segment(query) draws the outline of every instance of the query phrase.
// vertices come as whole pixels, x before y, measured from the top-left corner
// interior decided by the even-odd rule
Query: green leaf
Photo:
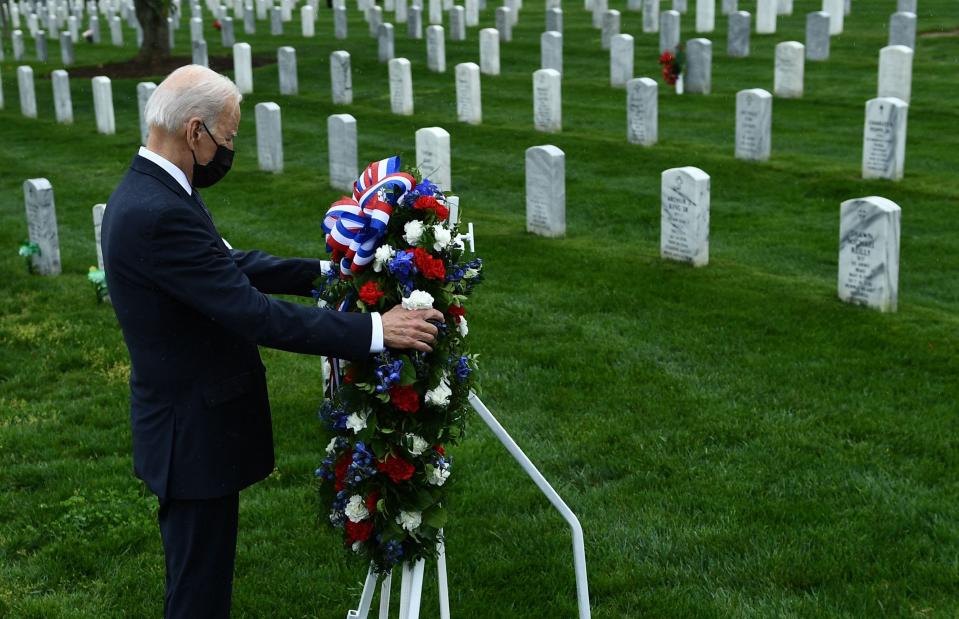
[[[438,505],[423,513],[423,522],[436,529],[440,529],[444,527],[447,521],[448,513],[444,507]]]

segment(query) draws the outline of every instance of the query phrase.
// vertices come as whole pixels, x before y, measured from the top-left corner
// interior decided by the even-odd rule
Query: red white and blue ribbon
[[[385,234],[393,208],[379,196],[382,190],[399,186],[401,194],[411,190],[417,183],[412,176],[400,171],[400,157],[394,156],[368,165],[355,183],[352,197],[344,197],[332,204],[323,221],[322,227],[326,237],[328,251],[342,255],[340,262],[340,275],[347,276],[361,272],[373,261],[375,252]]]

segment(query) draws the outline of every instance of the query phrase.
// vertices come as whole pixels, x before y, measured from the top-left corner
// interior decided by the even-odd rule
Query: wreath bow
[[[376,250],[386,232],[393,207],[381,197],[381,191],[395,186],[401,189],[401,195],[415,187],[416,181],[412,176],[400,171],[400,156],[395,156],[369,164],[354,184],[352,197],[345,196],[333,203],[327,212],[322,224],[323,231],[326,235],[327,249],[340,264],[341,276],[346,277],[362,272],[372,261]]]

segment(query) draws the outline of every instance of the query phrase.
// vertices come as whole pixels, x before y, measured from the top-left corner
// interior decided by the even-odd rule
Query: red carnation
[[[380,493],[377,491],[372,491],[366,498],[366,505],[367,509],[371,514],[376,512],[376,506],[378,501],[380,497]]]
[[[378,282],[371,281],[364,284],[361,288],[359,294],[360,299],[367,305],[372,307],[377,305],[380,299],[385,295],[379,288]]]
[[[382,462],[377,462],[377,469],[381,472],[385,473],[394,483],[398,483],[410,479],[415,471],[415,467],[404,459],[390,455]]]
[[[371,536],[374,525],[372,519],[368,519],[355,523],[347,519],[345,527],[347,538],[347,543],[351,544],[358,541],[361,542],[366,541]]]
[[[335,490],[338,492],[344,489],[345,485],[345,477],[348,469],[352,461],[352,455],[350,452],[346,452],[336,461],[335,468]]]
[[[414,209],[421,210],[436,210],[437,207],[441,205],[439,203],[433,196],[421,196],[415,201],[414,205]]]
[[[668,65],[674,61],[675,57],[669,50],[663,52],[659,59],[659,64]]]
[[[445,266],[442,260],[438,258],[434,258],[429,252],[422,248],[416,248],[414,251],[414,261],[418,270],[427,278],[440,280],[445,279]]]
[[[420,406],[419,396],[415,390],[410,386],[392,386],[389,391],[390,398],[395,407],[405,412],[411,413],[415,413],[419,410]]]
[[[436,215],[439,220],[444,221],[448,219],[450,213],[448,208],[439,203],[438,202],[435,211]]]
[[[213,24],[214,29],[218,30],[222,30],[221,29],[222,26],[220,21],[218,20],[214,20],[212,26]]]
[[[445,456],[445,450],[443,446],[441,445],[435,445],[433,449],[439,454],[442,456]]]
[[[344,377],[344,383],[351,384],[355,382],[357,378],[357,371],[355,366],[351,365],[347,368]]]
[[[447,313],[457,318],[461,317],[465,315],[465,308],[461,306],[456,305],[452,305],[447,309]]]

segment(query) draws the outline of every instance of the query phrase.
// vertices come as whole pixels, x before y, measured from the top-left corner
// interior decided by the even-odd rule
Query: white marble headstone
[[[262,102],[255,105],[256,136],[259,170],[278,173],[283,171],[283,153],[281,115],[280,107],[274,102]]]
[[[706,38],[696,38],[689,41],[687,45],[687,64],[685,72],[685,89],[687,93],[710,94],[711,90],[712,60],[712,43]]]
[[[149,127],[146,121],[145,110],[148,101],[151,96],[158,86],[153,82],[139,82],[136,87],[137,97],[139,126],[141,139],[141,145],[146,145],[149,135]]]
[[[911,96],[912,66],[914,53],[912,49],[903,45],[885,46],[880,52],[878,88],[877,97],[895,97],[909,103]]]
[[[541,34],[541,68],[545,68],[554,69],[560,73],[563,73],[563,37],[561,33],[548,31]]]
[[[731,57],[741,58],[748,57],[750,53],[751,21],[751,17],[750,13],[743,11],[736,11],[728,15],[728,27],[727,54]]]
[[[427,42],[427,66],[430,71],[441,73],[445,72],[446,66],[445,49],[444,30],[442,26],[436,25],[432,25],[427,28],[426,38]]]
[[[393,24],[387,23],[379,25],[378,38],[378,61],[382,63],[387,63],[395,56],[394,45],[394,29]]]
[[[53,189],[49,181],[45,178],[34,178],[24,182],[23,187],[29,235],[29,242],[36,243],[41,252],[31,257],[33,272],[42,275],[57,275],[61,273],[60,251]]]
[[[18,67],[17,72],[19,96],[21,112],[24,117],[31,118],[37,118],[37,108],[34,77],[34,73],[32,67],[24,65]]]
[[[466,39],[465,9],[460,6],[453,6],[449,12],[449,35],[451,41],[462,41]]]
[[[660,18],[659,41],[659,52],[669,51],[675,53],[679,44],[680,38],[680,13],[674,10],[671,10],[662,12]]]
[[[619,34],[612,37],[610,52],[610,85],[613,87],[625,87],[628,81],[633,78],[634,62],[634,40],[632,36],[628,34]]]
[[[528,147],[525,154],[526,188],[526,228],[528,232],[547,237],[561,237],[565,235],[566,226],[565,207],[565,156],[562,150],[552,145]]]
[[[562,130],[561,74],[553,69],[542,69],[534,72],[533,79],[534,125],[536,130],[547,132],[557,132]]]
[[[201,17],[192,17],[190,23],[191,43],[200,40],[204,40],[203,29],[203,22]]]
[[[756,34],[775,34],[777,27],[777,0],[757,0],[756,19]]]
[[[451,174],[450,135],[447,131],[439,127],[430,127],[417,130],[415,135],[416,153],[416,165],[423,177],[427,178],[445,192],[451,190]]]
[[[787,41],[777,44],[775,51],[774,88],[775,95],[782,98],[802,98],[804,89],[804,68],[805,52],[803,44],[795,41]]]
[[[298,77],[296,56],[296,52],[294,48],[289,46],[278,47],[277,53],[279,80],[279,91],[281,95],[298,95]]]
[[[208,55],[207,44],[205,40],[201,40],[192,42],[192,61],[193,63],[201,66],[208,67]]]
[[[507,7],[497,7],[495,14],[495,25],[500,35],[500,40],[503,42],[510,42],[512,39],[512,11]]]
[[[411,62],[405,58],[394,58],[389,61],[388,70],[389,76],[391,109],[392,113],[400,115],[412,115],[414,110],[413,90],[411,72]]]
[[[873,308],[883,312],[893,312],[897,311],[900,244],[900,230],[901,208],[889,199],[874,196],[844,201],[841,206],[838,272],[838,296],[843,301]]]
[[[550,31],[562,33],[563,31],[563,12],[561,8],[552,8],[547,10],[546,15],[545,31]]]
[[[904,173],[905,147],[907,128],[908,103],[896,98],[874,98],[867,102],[864,130],[862,172],[863,179],[881,179],[900,180]]]
[[[500,75],[499,31],[494,28],[484,28],[479,32],[480,48],[480,66],[482,74],[493,75]]]
[[[75,61],[74,42],[70,32],[66,31],[60,33],[61,61],[64,67],[69,67],[73,65]]]
[[[302,36],[306,38],[312,38],[315,34],[315,11],[311,5],[307,4],[302,7],[300,11]]]
[[[844,23],[844,0],[822,0],[822,10],[830,15],[830,35],[837,35],[843,33]]]
[[[658,137],[658,85],[656,81],[647,77],[631,79],[627,84],[627,138],[630,143],[648,146],[656,144]]]
[[[715,27],[715,0],[696,0],[696,33],[710,33],[714,31]]]
[[[642,7],[643,14],[642,17],[642,31],[645,33],[658,33],[660,25],[660,0],[643,0]]]
[[[92,216],[94,227],[94,231],[98,269],[103,270],[104,266],[101,240],[102,220],[106,205],[101,203],[93,206],[92,211]]]
[[[56,119],[58,123],[67,124],[73,124],[73,116],[72,101],[68,73],[64,70],[56,70],[51,73]]]
[[[338,40],[346,39],[348,35],[348,17],[347,10],[343,7],[336,7],[334,10],[334,38]]]
[[[897,12],[890,17],[888,46],[902,45],[915,50],[916,28],[917,19],[915,13],[903,12]]]
[[[354,183],[358,177],[357,122],[351,114],[335,114],[328,117],[327,127],[328,131],[328,159],[330,183],[331,187],[346,192],[351,191]]]
[[[331,85],[333,103],[347,105],[352,103],[353,98],[352,87],[350,54],[346,51],[340,50],[332,53],[330,57]]]
[[[830,40],[829,27],[830,21],[828,13],[821,11],[808,13],[806,20],[806,59],[812,61],[823,61],[828,60],[830,51]]]
[[[252,57],[252,53],[251,46],[247,43],[236,43],[233,47],[235,83],[241,94],[248,94],[253,92]]]
[[[761,89],[749,89],[737,93],[736,104],[735,155],[737,159],[760,161],[768,160],[770,156],[771,145],[772,96],[768,91]]]
[[[662,258],[689,263],[696,267],[708,265],[709,256],[710,190],[710,176],[699,168],[689,166],[664,170],[661,179],[661,236],[660,245]]]
[[[482,123],[482,114],[480,82],[480,70],[478,65],[474,63],[462,63],[455,66],[455,81],[457,118],[461,122],[476,125]]]
[[[610,49],[611,39],[620,33],[621,15],[618,10],[609,10],[604,13],[602,20],[601,41],[601,48],[605,50]]]
[[[408,13],[407,26],[408,37],[412,39],[419,40],[423,38],[422,21],[422,9],[417,6],[411,6]]]
[[[93,77],[92,84],[96,122],[98,133],[109,135],[115,134],[115,120],[112,93],[112,87],[111,80],[107,77],[103,76]]]

